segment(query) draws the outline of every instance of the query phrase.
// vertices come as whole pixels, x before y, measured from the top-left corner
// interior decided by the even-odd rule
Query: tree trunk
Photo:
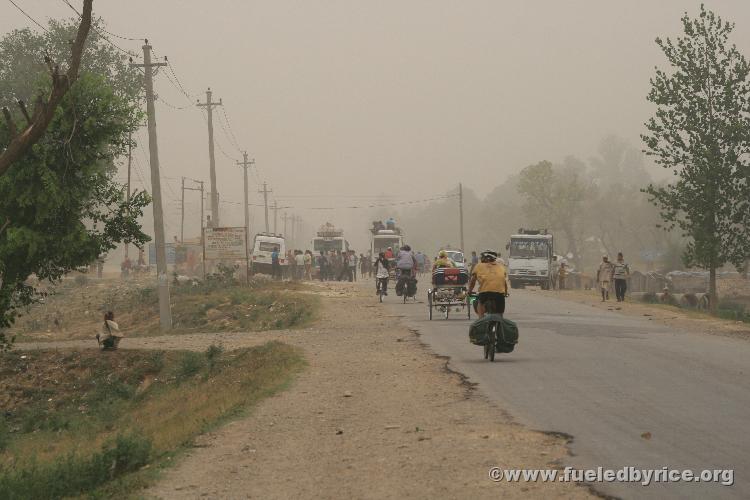
[[[712,264],[709,270],[709,309],[712,315],[716,315],[718,308],[717,283],[716,282],[716,267]]]

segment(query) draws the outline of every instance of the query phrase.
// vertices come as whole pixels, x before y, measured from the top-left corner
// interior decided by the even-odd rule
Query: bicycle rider
[[[389,268],[390,264],[388,260],[385,256],[385,252],[380,252],[378,257],[374,264],[376,281],[376,294],[381,289],[378,287],[382,287],[383,293],[385,295],[387,295],[387,291],[389,275]]]
[[[505,299],[508,295],[507,272],[504,265],[497,262],[497,252],[490,250],[485,250],[481,255],[480,263],[473,267],[468,289],[468,293],[471,294],[478,280],[479,283],[479,292],[477,298],[478,305],[477,312],[479,319],[484,316],[489,304],[492,312],[502,315],[505,310]]]

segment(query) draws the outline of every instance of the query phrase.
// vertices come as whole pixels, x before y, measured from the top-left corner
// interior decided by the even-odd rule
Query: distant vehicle
[[[283,236],[269,233],[260,233],[255,235],[251,256],[251,272],[254,274],[258,273],[265,274],[272,274],[272,262],[271,255],[275,249],[279,254],[279,262],[282,267],[287,265],[285,240]]]
[[[329,222],[320,227],[312,241],[312,247],[315,255],[319,255],[320,251],[328,252],[333,251],[345,252],[349,250],[349,243],[344,237],[343,230],[337,228]]]
[[[454,263],[457,268],[465,268],[467,267],[464,254],[461,250],[451,249],[441,249],[446,253],[448,258]]]
[[[546,290],[551,289],[553,284],[554,258],[553,236],[545,230],[529,230],[521,228],[518,233],[511,236],[510,242],[507,246],[509,253],[508,261],[509,279],[512,288],[520,288],[526,285],[536,285]]]
[[[404,244],[403,234],[400,228],[395,227],[389,228],[383,228],[373,227],[371,230],[371,250],[374,259],[379,253],[384,252],[390,247],[395,255],[397,255],[399,250]]]

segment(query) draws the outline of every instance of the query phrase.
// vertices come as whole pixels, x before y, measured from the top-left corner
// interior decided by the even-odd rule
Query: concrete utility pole
[[[291,219],[291,224],[292,222],[291,229],[291,240],[295,247],[296,247],[295,229],[297,222],[297,216],[292,214]]]
[[[126,198],[128,206],[129,207],[131,196],[131,177],[132,155],[132,133],[129,133],[128,144],[128,157],[127,180],[127,189]],[[125,242],[124,257],[126,261],[128,259],[129,249],[129,244]],[[128,208],[128,215],[130,213]]]
[[[269,225],[269,213],[268,198],[268,194],[273,191],[268,190],[266,181],[263,184],[263,190],[259,191],[259,193],[263,194],[264,199],[265,217],[265,233],[269,233],[270,230]]]
[[[283,226],[283,235],[286,239],[287,237],[287,222],[292,220],[294,218],[287,215],[287,212],[284,212],[282,216]]]
[[[250,234],[249,211],[248,188],[248,168],[255,164],[254,160],[248,160],[248,156],[247,152],[243,152],[243,162],[237,162],[237,164],[243,167],[244,171],[244,217],[246,233],[246,248],[249,248]]]
[[[201,211],[200,218],[201,238],[202,236],[203,222],[204,218],[203,213],[203,181],[192,179],[186,179],[200,185],[200,188],[190,187],[185,187],[185,182],[186,178],[184,176],[182,179],[182,214],[181,237],[181,242],[185,243],[184,242],[184,191],[188,190],[193,191],[200,191],[201,195]]]
[[[461,251],[466,252],[464,245],[464,227],[463,204],[463,198],[462,183],[459,183],[459,203],[460,225],[460,239]]]
[[[273,224],[274,234],[278,234],[277,230],[278,212],[279,209],[277,200],[274,200],[273,210],[274,212],[274,222]]]
[[[151,63],[151,47],[146,39],[142,47],[144,55],[144,64],[131,64],[131,66],[144,67],[147,110],[151,177],[153,204],[155,242],[157,262],[157,277],[160,317],[160,325],[162,330],[170,330],[172,325],[169,284],[166,254],[163,214],[160,180],[159,162],[155,115],[153,81],[153,68],[167,65],[167,63]]]
[[[185,177],[181,177],[181,221],[180,242],[184,245],[184,222],[185,202],[184,197],[185,199]]]
[[[209,86],[206,93],[206,103],[197,103],[197,107],[205,107],[207,110],[207,119],[209,143],[210,177],[211,199],[212,227],[220,227],[219,210],[219,200],[217,188],[215,165],[214,142],[213,130],[212,111],[214,107],[222,105],[221,98],[218,102],[212,101],[212,92]]]

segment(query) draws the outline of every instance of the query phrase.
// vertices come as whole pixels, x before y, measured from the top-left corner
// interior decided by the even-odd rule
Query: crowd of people
[[[342,281],[354,282],[362,278],[371,278],[377,273],[376,260],[379,256],[373,257],[371,251],[359,254],[353,250],[342,251],[338,250],[321,251],[315,254],[310,250],[297,250],[288,250],[285,256],[279,255],[277,251],[271,254],[274,279],[287,279],[297,281],[303,280]],[[431,271],[432,263],[428,256],[421,252],[413,253],[417,272],[421,274]],[[398,251],[394,252],[391,247],[381,254],[386,260],[392,261],[398,257]]]

